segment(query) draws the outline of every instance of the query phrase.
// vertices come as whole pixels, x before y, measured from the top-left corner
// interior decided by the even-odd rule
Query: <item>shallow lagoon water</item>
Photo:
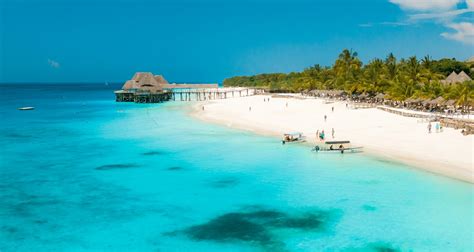
[[[187,103],[145,104],[114,103],[112,90],[117,87],[98,84],[32,85],[0,85],[4,98],[0,103],[0,146],[0,251],[184,251],[408,251],[473,251],[474,187],[470,184],[435,175],[399,164],[363,155],[314,154],[307,147],[299,145],[280,145],[279,140],[201,122],[187,116]],[[20,106],[35,106],[34,111],[17,111]]]

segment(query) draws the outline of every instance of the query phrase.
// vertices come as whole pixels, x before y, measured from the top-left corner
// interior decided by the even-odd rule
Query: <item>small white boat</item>
[[[339,153],[343,154],[348,152],[351,153],[358,153],[362,152],[362,147],[355,147],[351,146],[350,141],[328,141],[323,144],[317,145],[311,151],[320,152]]]
[[[291,133],[286,133],[283,135],[282,144],[290,143],[305,142],[306,142],[306,137],[300,132],[293,132]]]
[[[19,108],[17,109],[19,110],[34,110],[34,107],[21,107]]]

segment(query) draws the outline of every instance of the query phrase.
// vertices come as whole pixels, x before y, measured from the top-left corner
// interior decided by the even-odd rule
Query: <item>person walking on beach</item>
[[[327,119],[327,115],[324,115],[324,120],[326,123]]]
[[[334,128],[332,128],[332,129],[332,137],[334,140],[335,132]]]
[[[427,127],[428,128],[428,132],[431,133],[432,126],[430,121]]]

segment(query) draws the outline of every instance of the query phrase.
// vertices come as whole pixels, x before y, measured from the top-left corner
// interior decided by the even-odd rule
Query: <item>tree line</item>
[[[318,64],[307,68],[300,72],[261,74],[250,76],[238,76],[225,79],[223,83],[226,87],[235,86],[262,87],[274,92],[301,92],[311,90],[343,90],[350,94],[364,94],[375,95],[379,93],[385,94],[386,98],[399,101],[403,101],[410,98],[417,99],[433,99],[441,96],[447,100],[452,99],[463,105],[474,104],[474,81],[469,81],[449,85],[441,83],[453,70],[457,73],[463,71],[474,79],[474,63],[463,62],[452,59],[433,60],[430,56],[426,56],[420,60],[415,56],[399,60],[391,53],[384,59],[376,58],[364,65],[356,52],[345,49],[340,53],[333,66],[322,66]]]

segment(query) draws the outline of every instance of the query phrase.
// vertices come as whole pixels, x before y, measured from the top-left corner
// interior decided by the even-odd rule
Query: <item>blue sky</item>
[[[221,82],[225,77],[270,72],[282,72],[297,71],[314,64],[331,65],[341,50],[348,48],[357,51],[364,62],[375,57],[384,57],[392,51],[399,58],[414,55],[421,57],[428,54],[434,58],[453,57],[464,60],[474,55],[474,29],[473,20],[474,0],[327,0],[323,1],[289,0],[226,1],[212,0],[164,0],[160,1],[132,0],[111,1],[105,0],[0,0],[0,82],[110,82],[127,80],[137,71],[151,71],[157,74],[163,74],[168,80],[178,82]]]

